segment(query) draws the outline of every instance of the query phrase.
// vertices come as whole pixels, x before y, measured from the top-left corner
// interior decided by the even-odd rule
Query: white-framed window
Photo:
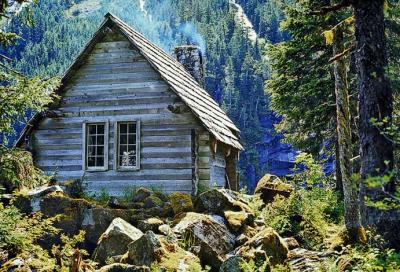
[[[121,171],[125,171],[140,170],[140,121],[120,121],[115,123],[115,129],[114,133],[115,135],[116,151],[114,156],[116,169]]]
[[[89,123],[83,123],[83,164],[84,170],[91,171],[103,171],[108,170],[108,148],[109,126],[108,122],[97,122]]]

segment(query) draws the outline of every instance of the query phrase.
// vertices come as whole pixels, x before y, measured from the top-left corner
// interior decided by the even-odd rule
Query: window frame
[[[106,121],[85,121],[82,125],[83,134],[82,135],[82,169],[87,172],[95,172],[108,171],[109,167],[109,124],[108,120]],[[87,153],[88,147],[88,126],[90,125],[104,125],[104,166],[100,167],[89,167],[88,164],[88,151]]]
[[[115,171],[125,172],[134,171],[139,171],[141,166],[140,145],[140,141],[141,137],[140,132],[141,131],[140,126],[141,125],[140,120],[134,120],[131,119],[127,120],[119,120],[115,122],[114,123],[114,142],[115,146],[114,151],[114,167]],[[134,166],[120,166],[119,163],[119,154],[120,150],[119,135],[119,124],[123,123],[121,124],[127,123],[131,123],[136,124],[136,165]]]

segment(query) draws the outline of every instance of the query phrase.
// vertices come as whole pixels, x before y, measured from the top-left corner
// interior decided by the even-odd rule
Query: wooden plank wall
[[[69,83],[59,109],[63,114],[61,118],[47,118],[43,120],[33,134],[33,144],[36,164],[48,173],[57,172],[57,178],[61,181],[83,178],[89,193],[98,194],[104,188],[112,195],[120,195],[125,187],[140,186],[155,186],[168,193],[178,191],[190,193],[192,188],[191,132],[194,128],[199,135],[199,153],[198,166],[200,183],[206,185],[210,184],[210,172],[209,165],[210,155],[209,134],[188,109],[179,114],[174,114],[167,109],[168,105],[180,105],[186,107],[135,48],[122,35],[109,33],[101,42],[97,44],[83,65]],[[114,122],[129,119],[141,121],[141,170],[133,172],[122,172],[114,170]],[[105,121],[109,121],[109,170],[104,172],[85,172],[82,168],[82,122]]]

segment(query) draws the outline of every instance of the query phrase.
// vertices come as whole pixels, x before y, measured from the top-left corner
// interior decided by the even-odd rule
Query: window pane
[[[119,151],[119,155],[123,155],[125,151],[126,153],[127,151],[127,145],[120,145]]]
[[[129,153],[130,152],[134,152],[135,154],[136,150],[136,146],[134,145],[129,145],[128,148]]]
[[[136,134],[129,134],[128,139],[128,143],[131,144],[135,144],[136,142]]]
[[[95,145],[96,141],[96,136],[89,136],[88,141],[88,145]]]
[[[119,124],[120,128],[120,134],[127,133],[127,124]]]
[[[95,153],[96,151],[94,146],[90,146],[89,145],[88,149],[87,153],[88,151],[88,156],[94,156],[97,154]]]
[[[97,136],[97,145],[104,145],[104,136]]]
[[[98,146],[97,149],[97,156],[103,156],[104,154],[104,147],[102,146]]]
[[[88,133],[91,135],[96,134],[96,125],[88,125]]]
[[[88,167],[94,167],[95,165],[95,157],[88,157]]]
[[[104,157],[96,157],[96,165],[97,167],[101,167],[104,166]]]
[[[98,126],[97,124],[97,134],[104,134],[104,125],[99,124]]]
[[[129,133],[136,133],[136,124],[131,123],[130,125],[129,123]]]
[[[119,138],[120,138],[120,144],[123,145],[127,144],[127,135],[125,134],[126,135],[121,134]]]

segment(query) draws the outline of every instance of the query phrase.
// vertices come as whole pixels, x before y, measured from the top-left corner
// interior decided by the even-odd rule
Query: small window
[[[117,122],[117,132],[118,138],[117,140],[118,144],[117,157],[117,161],[118,169],[125,170],[139,169],[139,145],[138,141],[139,137],[138,135],[139,131],[139,122]]]
[[[108,128],[106,123],[95,123],[91,124],[86,124],[85,132],[86,136],[86,147],[85,151],[86,157],[85,159],[86,163],[86,170],[105,170],[108,162],[107,159],[108,153],[107,151],[108,147],[107,145],[108,141],[107,137],[108,133],[107,134]]]

